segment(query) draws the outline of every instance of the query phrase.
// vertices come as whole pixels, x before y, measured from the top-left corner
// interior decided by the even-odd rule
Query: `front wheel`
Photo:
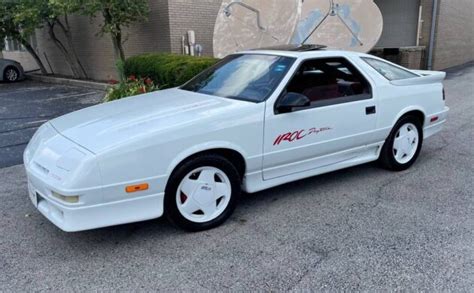
[[[421,150],[423,141],[423,132],[421,122],[418,118],[411,116],[406,116],[398,121],[384,145],[379,159],[383,167],[390,170],[397,171],[402,171],[411,167],[417,159]]]
[[[236,206],[241,192],[241,181],[240,176],[233,164],[223,157],[215,155],[205,155],[193,158],[179,166],[171,176],[165,194],[165,212],[169,220],[179,227],[189,231],[200,231],[213,228],[221,224],[230,217]]]

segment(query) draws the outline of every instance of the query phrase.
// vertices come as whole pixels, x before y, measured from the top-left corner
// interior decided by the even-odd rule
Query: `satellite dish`
[[[294,36],[291,42],[304,43],[314,43],[323,44],[333,49],[339,49],[362,52],[368,52],[376,45],[381,36],[383,28],[383,18],[381,12],[376,4],[371,0],[305,0],[302,9],[302,16]],[[314,24],[310,31],[310,23]]]
[[[238,51],[261,47],[267,47],[285,44],[289,44],[291,40],[297,24],[301,10],[301,0],[250,0],[240,1],[223,1],[216,22],[214,34],[214,55],[219,58]]]
[[[383,26],[383,20],[381,12],[373,0],[290,0],[286,1],[276,0],[225,0],[222,5],[217,18],[214,33],[214,55],[219,58],[238,51],[256,48],[292,44],[298,45],[303,44],[321,44],[333,49],[340,49],[364,52],[370,51],[381,37]]]

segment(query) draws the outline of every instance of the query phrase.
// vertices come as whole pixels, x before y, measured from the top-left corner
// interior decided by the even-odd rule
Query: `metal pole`
[[[432,70],[433,68],[433,58],[435,41],[436,31],[437,20],[438,8],[438,0],[433,0],[433,6],[431,24],[430,40],[429,44],[428,61],[428,65],[427,63],[428,70]]]
[[[232,13],[230,9],[233,5],[239,5],[255,13],[256,15],[257,21],[257,25],[260,30],[264,31],[267,29],[261,24],[260,12],[259,10],[249,5],[242,2],[231,2],[223,10],[226,16],[229,17]]]

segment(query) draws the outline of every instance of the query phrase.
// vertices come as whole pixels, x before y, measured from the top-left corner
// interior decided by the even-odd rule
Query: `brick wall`
[[[425,47],[401,47],[403,48],[391,49],[376,48],[369,53],[382,58],[383,58],[397,64],[399,64],[407,68],[414,69],[423,69],[423,58],[425,51]]]
[[[70,16],[70,24],[72,28],[73,41],[77,52],[90,78],[98,80],[108,80],[116,77],[115,63],[112,44],[108,35],[98,36],[100,16],[92,21],[89,17],[78,16]],[[150,11],[148,22],[135,25],[125,30],[125,36],[127,40],[124,46],[127,56],[148,52],[165,51],[170,51],[171,47],[169,42],[170,34],[168,12],[168,0],[152,0],[150,3]],[[55,74],[71,75],[70,70],[63,57],[49,37],[47,30],[38,30],[37,37],[39,52],[45,62],[45,66],[49,69],[44,53],[46,52],[49,61]]]
[[[434,61],[433,65],[434,69],[443,69],[465,63],[474,60],[474,0],[441,0],[439,10],[438,22],[435,47],[434,52]]]
[[[182,53],[181,37],[189,30],[194,30],[196,34],[196,43],[203,45],[203,55],[213,55],[213,35],[215,22],[222,0],[174,0],[169,2],[170,32],[171,51],[175,53]]]
[[[216,16],[223,0],[149,0],[150,6],[150,13],[148,22],[131,27],[125,31],[128,39],[125,45],[127,56],[148,52],[162,51],[167,52],[181,53],[181,37],[189,30],[194,30],[196,34],[196,41],[203,46],[205,55],[213,55],[213,35]],[[441,0],[438,22],[438,31],[434,55],[434,65],[436,69],[445,68],[473,60],[473,31],[474,25],[473,20],[474,0]],[[99,19],[92,20],[87,17],[72,16],[70,20],[75,47],[82,62],[91,79],[106,80],[116,77],[114,56],[110,38],[106,35],[102,37],[96,35],[99,30]],[[45,30],[39,30],[37,34],[37,41],[40,55],[45,62],[45,67],[50,68],[43,53],[46,53],[54,73],[65,75],[71,75],[70,71],[61,54],[54,45]],[[423,10],[422,18],[424,22],[421,31],[420,46],[428,47],[430,38],[431,18],[433,0],[420,0]],[[418,67],[414,60],[426,51],[407,52],[405,62],[411,67]],[[421,60],[426,60],[426,56],[422,56]],[[424,61],[419,67],[425,67]]]

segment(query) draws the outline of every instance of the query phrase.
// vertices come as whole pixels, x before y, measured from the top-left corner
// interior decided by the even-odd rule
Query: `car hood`
[[[216,115],[221,115],[227,111],[235,111],[239,107],[250,104],[247,102],[228,99],[175,89],[170,89],[128,98],[95,106],[74,112],[55,119],[51,121],[52,126],[62,135],[94,153],[99,153],[107,149],[115,147],[129,141],[135,141],[141,137],[156,134],[161,135],[178,127],[194,127],[198,121],[203,121]]]

